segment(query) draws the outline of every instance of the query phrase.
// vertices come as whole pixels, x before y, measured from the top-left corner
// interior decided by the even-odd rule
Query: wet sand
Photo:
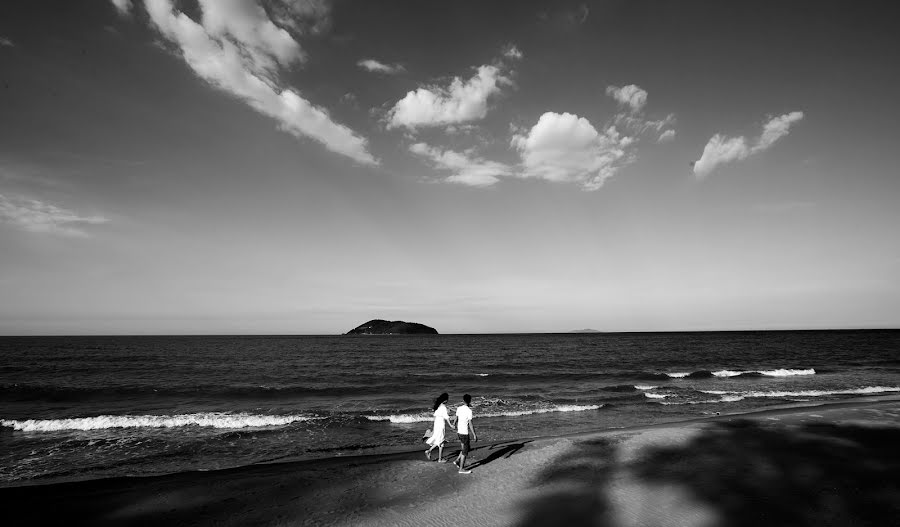
[[[137,478],[119,478],[0,489],[0,501],[7,504],[5,518],[15,525],[309,525],[507,526],[600,525],[632,526],[675,525],[887,525],[900,523],[900,397],[871,397],[835,404],[786,408],[673,423],[526,440],[473,444],[471,475],[459,475],[452,463],[427,462],[423,449],[378,456],[346,457]],[[445,459],[453,460],[458,449],[445,448]]]

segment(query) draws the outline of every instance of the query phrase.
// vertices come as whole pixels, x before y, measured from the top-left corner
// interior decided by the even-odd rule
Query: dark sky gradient
[[[274,86],[294,91],[361,139],[375,163],[360,162],[300,133],[296,136],[228,90],[214,87],[191,69],[178,44],[158,29],[141,0],[123,17],[110,2],[12,1],[0,8],[0,334],[195,333],[338,333],[375,317],[423,322],[445,333],[559,331],[588,327],[611,331],[773,328],[900,327],[900,180],[898,144],[900,39],[890,2],[363,2],[308,0],[327,9],[318,31],[287,29],[308,58],[265,72]],[[572,172],[556,182],[537,177],[514,142],[517,134],[526,138],[546,112],[582,117],[602,136],[628,110],[607,94],[607,87],[639,86],[648,96],[637,116],[644,122],[672,117],[673,140],[657,143],[657,135],[637,132],[612,174],[593,189]],[[457,123],[409,128],[388,126],[392,108],[415,89],[443,90],[457,77],[466,82],[485,64],[511,80],[487,98],[486,115]],[[772,144],[699,175],[692,168],[716,133],[757,145],[765,124],[793,112],[803,112]],[[492,185],[454,183],[454,172],[413,150],[418,143],[502,170]],[[375,74],[356,65],[365,58],[404,66],[398,74]],[[192,0],[176,5],[198,23],[204,11]],[[520,60],[503,56],[510,45],[522,52]]]

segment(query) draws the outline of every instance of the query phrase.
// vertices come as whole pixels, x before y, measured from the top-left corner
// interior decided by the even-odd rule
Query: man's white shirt
[[[471,408],[466,405],[461,405],[456,409],[457,425],[457,433],[466,435],[469,434],[469,424],[473,418],[473,414]]]

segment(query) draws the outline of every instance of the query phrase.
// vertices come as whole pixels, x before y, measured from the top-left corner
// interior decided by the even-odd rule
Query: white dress
[[[446,406],[442,403],[434,412],[434,418],[433,431],[431,437],[426,442],[428,445],[437,446],[441,444],[445,441],[445,419],[449,419],[449,415]]]

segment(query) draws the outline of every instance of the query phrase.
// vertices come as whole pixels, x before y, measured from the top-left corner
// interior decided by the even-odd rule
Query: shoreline
[[[212,471],[191,471],[151,476],[125,476],[43,484],[39,483],[0,488],[0,495],[29,525],[72,524],[111,525],[126,524],[279,525],[553,525],[563,502],[579,511],[587,505],[593,513],[637,514],[640,518],[629,522],[620,518],[610,524],[639,525],[653,522],[641,520],[643,514],[668,514],[697,497],[683,489],[673,494],[671,488],[689,487],[720,472],[728,474],[746,453],[745,449],[764,440],[822,437],[827,443],[837,431],[849,437],[889,444],[886,452],[868,447],[858,452],[878,452],[890,457],[900,436],[900,395],[859,397],[853,400],[784,406],[686,420],[568,434],[473,444],[469,462],[475,466],[472,475],[458,475],[453,465],[426,461],[421,448],[376,455],[370,454],[262,463]],[[688,476],[681,475],[658,489],[654,485],[661,472],[654,468],[640,477],[643,452],[683,447],[679,458],[697,456],[697,468],[711,462],[713,467]],[[808,447],[786,454],[778,442],[761,448],[757,456],[776,458],[776,466],[793,463]],[[718,486],[755,474],[753,469],[769,465],[757,460]],[[894,467],[894,458],[873,460],[866,465]],[[449,444],[444,457],[452,459],[458,449]],[[691,446],[691,442],[704,440],[714,448]],[[710,461],[717,449],[728,452]],[[824,449],[818,456],[826,459],[830,454]],[[737,437],[745,433],[752,441]]]
[[[511,443],[587,438],[600,434],[609,434],[639,432],[662,428],[693,426],[741,417],[754,418],[781,415],[787,415],[814,408],[835,409],[887,404],[900,401],[900,394],[884,394],[855,397],[847,400],[815,402],[811,401],[781,404],[735,412],[718,412],[700,417],[618,427],[601,428],[569,433],[522,437],[478,443],[473,446],[473,450]],[[326,456],[296,458],[288,456],[254,463],[210,470],[189,470],[147,475],[131,475],[61,479],[43,481],[39,478],[11,484],[0,483],[0,493],[7,489],[77,484],[113,480],[134,480],[173,477],[180,475],[201,474],[224,472],[238,472],[256,467],[275,465],[295,465],[299,467],[311,464],[335,462],[341,463],[369,459],[404,459],[408,456],[417,456],[422,448],[417,447],[401,446],[386,447],[378,452],[366,453],[339,454]],[[444,451],[453,450],[454,441],[449,441]]]

